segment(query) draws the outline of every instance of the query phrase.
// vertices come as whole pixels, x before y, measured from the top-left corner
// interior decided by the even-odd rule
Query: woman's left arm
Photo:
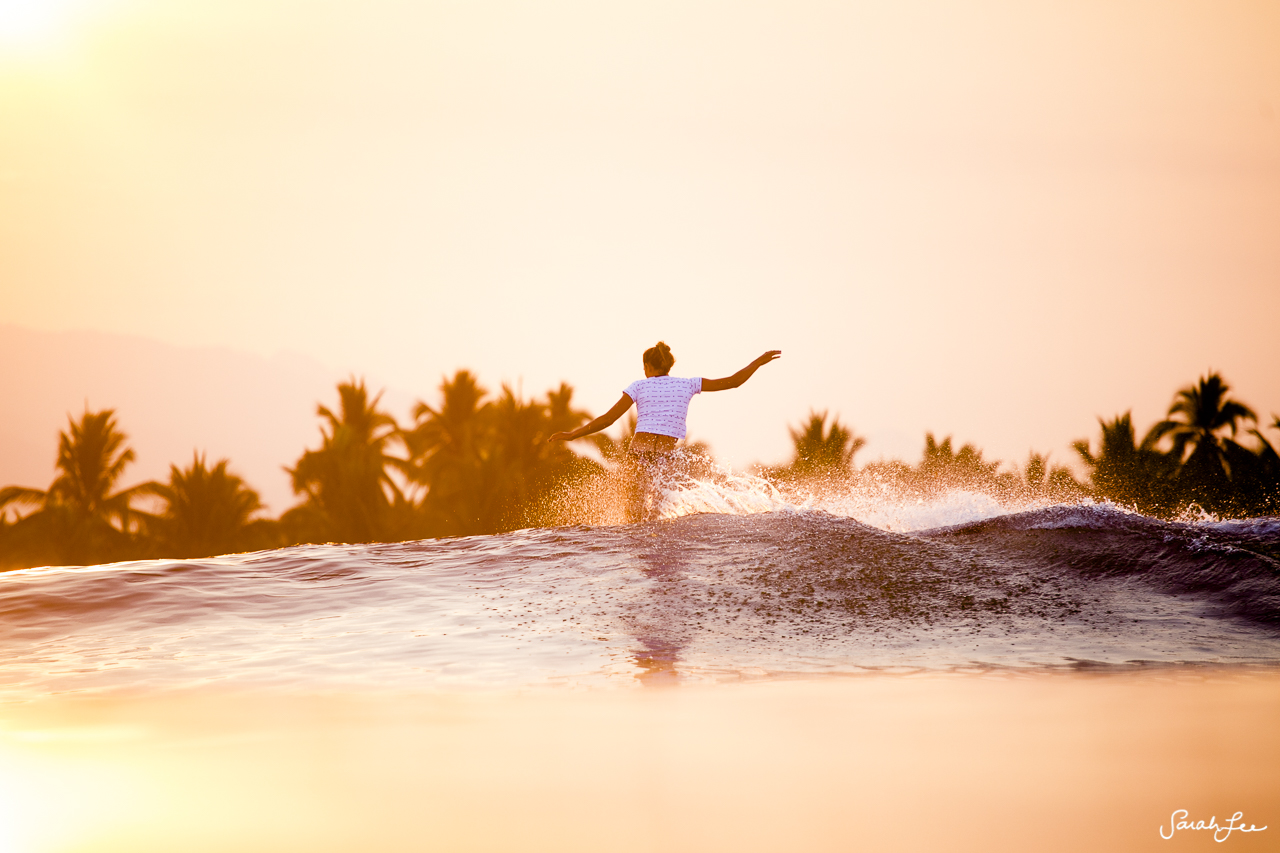
[[[731,376],[718,379],[703,379],[702,386],[702,391],[709,392],[726,390],[738,388],[750,378],[758,368],[780,357],[781,350],[775,350],[764,353],[745,367]]]

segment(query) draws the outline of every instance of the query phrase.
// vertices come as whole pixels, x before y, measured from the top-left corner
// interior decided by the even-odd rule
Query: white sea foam
[[[876,486],[861,486],[849,482],[828,484],[820,488],[786,489],[759,475],[717,467],[710,476],[696,477],[686,476],[675,486],[664,491],[658,510],[659,517],[669,519],[699,513],[746,515],[765,512],[795,512],[816,511],[856,520],[871,527],[894,532],[912,532],[964,524],[1048,506],[1046,501],[1003,501],[984,493],[960,488],[949,489],[929,498],[898,494]]]
[[[791,503],[769,480],[750,474],[742,474],[721,470],[712,478],[700,479],[686,476],[676,487],[665,490],[657,510],[659,518],[670,519],[698,513],[747,515],[765,512],[798,511],[807,507]]]
[[[889,531],[910,532],[969,523],[1033,508],[1027,505],[1006,506],[987,494],[960,489],[950,490],[930,499],[876,495],[852,489],[842,494],[834,494],[816,502],[815,507],[834,514],[850,517],[870,526]]]

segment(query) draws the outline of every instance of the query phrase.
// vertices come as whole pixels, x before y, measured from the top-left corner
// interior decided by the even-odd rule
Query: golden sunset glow
[[[890,677],[694,688],[638,695],[630,691],[504,695],[254,696],[212,693],[78,704],[53,697],[7,710],[11,725],[35,725],[46,734],[16,750],[1,747],[3,785],[21,819],[5,853],[221,853],[228,850],[333,853],[361,849],[399,851],[702,851],[847,850],[853,837],[870,849],[985,851],[1162,851],[1158,828],[1185,803],[1226,802],[1260,824],[1280,805],[1270,771],[1280,751],[1273,719],[1279,685],[1273,675],[1217,679],[1062,675],[1018,678]],[[146,723],[133,737],[103,736],[103,719]],[[1230,738],[1219,729],[1224,714],[1233,715]]]
[[[22,52],[40,50],[61,35],[76,10],[77,0],[0,0],[0,56],[4,52]]]

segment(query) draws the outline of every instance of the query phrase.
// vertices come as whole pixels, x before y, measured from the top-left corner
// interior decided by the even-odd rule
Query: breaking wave
[[[763,477],[721,472],[685,480],[662,496],[659,521],[628,525],[579,525],[455,539],[367,545],[310,545],[202,560],[165,560],[15,571],[0,576],[0,693],[11,698],[56,692],[179,687],[211,683],[300,685],[351,684],[422,687],[630,684],[806,673],[846,673],[901,667],[933,669],[1117,666],[1142,664],[1273,665],[1280,660],[1280,519],[1163,522],[1104,504],[1010,506],[982,494],[957,491],[897,502],[873,492],[784,492]]]

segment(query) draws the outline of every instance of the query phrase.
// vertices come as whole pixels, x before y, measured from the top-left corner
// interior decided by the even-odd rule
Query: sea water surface
[[[164,560],[16,571],[0,576],[0,699],[110,691],[224,686],[409,690],[621,686],[884,672],[976,672],[1164,665],[1273,666],[1280,661],[1280,519],[1168,523],[1104,504],[1007,507],[981,495],[953,491],[928,504],[838,496],[796,505],[751,477],[689,483],[667,495],[661,520],[643,524],[532,529],[497,535],[370,545],[310,545],[208,559]]]

